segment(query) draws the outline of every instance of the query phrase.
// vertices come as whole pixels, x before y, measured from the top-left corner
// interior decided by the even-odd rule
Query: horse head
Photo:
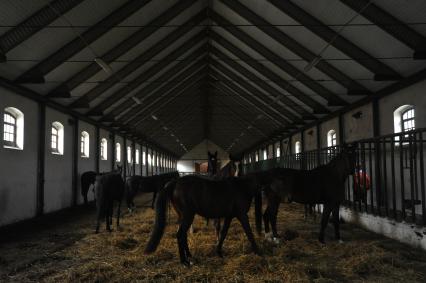
[[[343,145],[341,154],[343,161],[344,159],[345,170],[348,175],[352,174],[355,172],[356,158],[356,148],[357,148],[356,144],[352,143],[350,144],[345,144]]]
[[[217,151],[213,154],[210,153],[210,151],[208,151],[208,166],[207,170],[210,176],[211,175],[216,175],[217,171]]]

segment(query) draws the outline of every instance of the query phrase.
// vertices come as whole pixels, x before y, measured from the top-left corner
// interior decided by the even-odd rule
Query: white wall
[[[207,152],[209,151],[214,154],[215,151],[217,151],[218,155],[217,157],[220,162],[221,160],[221,166],[225,166],[229,161],[229,154],[223,149],[214,143],[208,140],[204,140],[184,155],[178,160],[177,169],[180,172],[194,172],[195,168],[194,163],[202,163],[207,161],[208,156]]]
[[[81,192],[81,184],[80,177],[82,173],[89,171],[96,171],[96,164],[95,166],[96,159],[96,155],[95,151],[97,148],[95,133],[95,128],[94,126],[82,121],[79,121],[78,142],[78,176],[79,176],[78,180],[77,203],[81,205],[84,201]],[[80,135],[82,131],[86,131],[89,135],[89,143],[90,141],[89,150],[89,157],[81,157],[80,150]],[[94,195],[92,190],[89,190],[88,196],[88,200],[90,201],[94,200]]]
[[[68,120],[70,117],[50,108],[46,108],[46,124],[45,122],[46,131],[45,144],[46,142],[45,155],[45,173],[44,196],[44,212],[51,212],[71,206],[72,202],[72,151],[73,125],[69,125]],[[63,155],[53,154],[51,148],[51,131],[52,123],[58,121],[64,126],[64,150]]]
[[[349,142],[373,137],[373,115],[372,104],[370,103],[368,104],[350,111],[344,114],[344,137],[346,142]],[[354,119],[353,115],[358,112],[362,112],[361,117]]]
[[[37,179],[38,125],[38,104],[28,99],[14,94],[7,90],[0,87],[0,110],[2,114],[6,107],[15,107],[24,113],[24,146],[23,150],[6,149],[0,144],[0,225],[9,224],[21,220],[34,217],[36,213],[36,189]],[[3,133],[3,114],[0,118],[2,122],[0,126],[1,133]]]
[[[394,131],[393,117],[393,113],[399,106],[406,105],[415,105],[415,116],[416,128],[426,128],[426,80],[412,86],[399,91],[393,94],[380,99],[379,103],[380,131],[380,135],[392,134]]]
[[[108,172],[112,170],[111,165],[111,161],[113,154],[111,149],[112,147],[112,139],[110,138],[110,134],[108,131],[101,129],[100,130],[100,141],[104,138],[106,139],[108,143],[107,150],[107,160],[101,160],[100,154],[99,157],[99,171],[102,172]],[[101,144],[97,145],[100,146],[100,145]]]
[[[307,151],[313,150],[317,148],[317,129],[315,126],[304,131],[304,150]]]

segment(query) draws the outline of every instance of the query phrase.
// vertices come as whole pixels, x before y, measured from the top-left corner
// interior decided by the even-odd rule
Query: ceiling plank
[[[288,0],[267,0],[284,13],[303,25],[312,32],[337,49],[341,51],[358,63],[373,73],[376,79],[380,77],[394,78],[394,80],[398,80],[402,78],[400,74],[387,65],[378,60],[343,36],[335,31],[300,7]],[[318,63],[317,67],[320,71],[325,62],[323,61]],[[281,41],[286,39],[280,38]]]
[[[132,0],[119,7],[111,13],[79,36],[77,36],[47,58],[36,65],[15,80],[18,83],[27,83],[38,76],[44,76],[60,65],[65,61],[82,50],[105,34],[113,27],[126,19],[153,0]]]
[[[407,46],[414,50],[413,57],[415,59],[426,59],[426,37],[422,35],[389,13],[367,0],[359,0],[355,1],[349,0],[339,0],[352,9],[357,12],[362,10],[361,15],[370,21]]]
[[[241,87],[236,84],[225,77],[231,71],[222,66],[218,64],[217,72],[215,68],[212,72],[212,76],[218,81],[214,81],[211,83],[217,83],[223,85],[227,88],[231,89],[233,93],[238,93],[239,97],[251,98],[254,105],[262,106],[264,109],[262,110],[264,115],[266,115],[275,121],[276,125],[282,126],[283,125],[290,125],[291,121],[278,110],[273,107],[267,103],[268,99],[259,91],[255,90],[255,92],[245,90]]]
[[[178,47],[165,57],[162,60],[146,70],[142,73],[126,86],[117,91],[87,112],[87,115],[92,115],[95,113],[101,113],[116,102],[124,97],[130,92],[137,89],[142,84],[147,82],[152,77],[161,71],[166,67],[171,64],[172,61],[177,59],[199,43],[206,39],[201,32],[191,38]],[[205,52],[205,47],[204,45],[199,48],[185,57],[184,61],[181,61],[164,74],[155,80],[159,82],[153,82],[152,86],[159,86],[162,81],[169,79],[175,74],[187,66]],[[131,97],[121,104],[131,105],[135,102]],[[137,97],[142,93],[147,93],[146,89],[137,91],[134,96]]]
[[[167,83],[157,90],[150,95],[151,100],[146,100],[144,104],[139,106],[125,114],[124,116],[119,118],[127,123],[131,123],[144,117],[148,114],[149,116],[154,111],[153,107],[158,105],[160,101],[168,96],[166,94],[171,92],[176,93],[195,82],[201,77],[205,76],[206,67],[205,64],[205,60],[201,59],[194,64],[183,72],[178,75],[173,81]]]
[[[209,14],[212,19],[219,25],[238,39],[277,66],[282,70],[294,78],[298,79],[303,84],[328,101],[328,106],[344,106],[349,104],[339,96],[313,80],[302,71],[282,59],[282,57],[269,49],[242,30],[237,27],[214,11],[210,11]]]
[[[268,108],[273,109],[279,113],[284,118],[288,121],[287,124],[292,123],[297,123],[304,124],[305,122],[300,118],[285,108],[280,107],[278,111],[275,107],[277,106],[275,103],[275,98],[270,95],[265,94],[249,83],[242,77],[233,72],[229,69],[225,67],[219,62],[215,61],[210,64],[213,66],[232,80],[240,85],[248,91],[254,95],[261,99],[267,98],[268,103],[266,104]],[[246,75],[246,72],[242,73],[240,69],[234,70],[240,74]],[[225,63],[229,62],[221,61]],[[228,78],[224,80],[229,80]]]
[[[10,51],[55,20],[60,17],[60,15],[66,13],[84,1],[85,0],[57,0],[49,3],[19,24],[15,27],[9,30],[0,36],[0,62],[7,62],[6,54]],[[44,78],[37,78],[36,81],[42,79]]]
[[[328,114],[330,111],[320,103],[311,98],[275,73],[266,67],[262,64],[255,60],[249,55],[234,45],[216,32],[210,33],[210,37],[221,46],[234,55],[258,72],[279,86],[284,90],[293,95],[293,97],[297,99],[309,107],[313,109],[313,114]]]
[[[86,93],[69,106],[73,108],[77,108],[88,107],[90,102],[97,98],[110,88],[120,82],[120,80],[130,75],[144,64],[158,54],[178,40],[183,36],[193,29],[193,25],[198,24],[205,19],[204,14],[200,13],[183,24],[183,25],[172,32],[136,58],[130,63],[126,65],[111,76]],[[202,32],[199,32],[196,37],[195,41],[206,36]]]
[[[314,120],[317,118],[309,112],[300,105],[299,105],[294,101],[290,99],[283,93],[279,91],[273,87],[269,84],[265,82],[260,78],[249,70],[233,60],[227,56],[222,52],[213,46],[210,52],[218,58],[224,58],[223,62],[228,66],[250,80],[261,89],[270,96],[272,96],[273,103],[278,104],[279,100],[280,101],[285,104],[287,108],[291,109],[299,115],[303,117],[309,117],[310,120]],[[294,121],[300,119],[294,115],[290,118]]]
[[[239,91],[239,89],[234,89],[236,90],[231,89],[231,87],[227,86],[223,83],[218,81],[218,77],[221,75],[218,73],[215,75],[220,75],[216,77],[212,76],[210,84],[214,87],[216,88],[223,93],[229,96],[229,97],[238,96],[239,100],[243,101],[247,104],[252,108],[254,112],[252,113],[260,112],[259,114],[268,118],[275,126],[273,127],[281,126],[283,122],[280,122],[279,118],[276,118],[270,114],[267,110],[260,107],[261,103],[256,103],[259,102],[250,95],[244,95],[244,93]],[[216,83],[212,83],[216,81],[218,82]]]
[[[179,1],[179,2],[165,11],[165,12],[150,22],[144,27],[138,30],[105,53],[100,57],[105,63],[110,63],[126,53],[131,49],[147,39],[152,34],[160,29],[162,25],[164,25],[177,16],[186,9],[194,2],[190,0]],[[93,76],[97,73],[102,70],[100,66],[94,62],[78,72],[65,82],[61,84],[50,92],[48,96],[55,97],[70,97],[70,91]]]

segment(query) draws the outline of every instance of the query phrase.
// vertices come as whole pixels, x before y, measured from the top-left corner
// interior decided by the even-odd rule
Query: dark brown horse
[[[125,191],[127,207],[130,213],[133,211],[135,207],[134,202],[134,198],[137,193],[153,193],[152,208],[154,208],[154,204],[157,192],[168,182],[179,177],[179,172],[172,172],[158,175],[150,176],[134,176],[127,178],[125,186]]]
[[[215,176],[217,173],[218,162],[217,157],[217,151],[213,154],[208,151],[208,159],[207,174],[210,176]]]
[[[195,214],[208,218],[224,218],[225,220],[216,249],[217,255],[222,256],[222,246],[232,219],[235,217],[239,220],[244,230],[254,252],[259,254],[249,222],[247,214],[254,196],[255,200],[255,212],[258,231],[260,233],[261,215],[261,200],[260,193],[256,188],[251,180],[247,178],[229,178],[221,180],[215,180],[198,176],[185,176],[169,183],[159,193],[156,202],[156,217],[153,231],[144,252],[148,254],[155,251],[163,235],[166,223],[166,210],[168,200],[171,200],[172,204],[180,219],[180,225],[177,235],[177,240],[179,249],[180,261],[186,265],[190,265],[191,254],[188,247],[187,240],[187,232],[193,221]]]
[[[88,197],[87,197],[90,186],[93,186],[94,189],[94,186],[95,182],[97,173],[93,171],[88,171],[81,174],[81,194],[84,200],[84,204],[87,205],[88,203]]]
[[[97,209],[97,216],[96,233],[100,232],[99,231],[101,219],[105,219],[106,225],[106,230],[110,232],[111,228],[114,202],[116,201],[118,202],[117,215],[117,227],[119,227],[119,223],[121,203],[124,193],[124,182],[120,172],[111,172],[96,176],[95,189],[97,201],[96,203]]]
[[[323,204],[323,210],[319,240],[320,242],[324,243],[324,233],[331,213],[333,213],[333,221],[336,239],[340,241],[339,212],[340,205],[344,198],[344,184],[348,176],[354,173],[356,153],[354,146],[344,146],[341,153],[339,154],[327,164],[311,170],[282,169],[280,168],[274,169],[269,172],[261,173],[258,179],[258,183],[269,183],[265,192],[268,204],[264,214],[265,229],[265,233],[269,233],[269,224],[271,224],[273,236],[278,237],[276,226],[276,221],[279,205],[282,200],[288,199],[299,203],[311,205],[314,204]]]

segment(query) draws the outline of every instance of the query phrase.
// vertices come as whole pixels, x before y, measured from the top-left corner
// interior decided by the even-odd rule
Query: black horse
[[[84,172],[81,176],[81,193],[84,200],[84,204],[87,205],[88,203],[88,199],[87,195],[91,185],[94,186],[96,178],[97,173],[93,171],[86,171],[88,172]]]
[[[217,157],[217,151],[213,154],[208,151],[208,161],[207,172],[209,176],[215,176],[217,173],[218,162]]]
[[[97,216],[96,233],[100,232],[99,231],[101,219],[105,219],[106,223],[106,230],[110,232],[111,230],[110,226],[112,222],[113,209],[114,201],[118,201],[117,216],[117,227],[119,227],[119,223],[121,203],[124,193],[124,182],[120,172],[111,172],[96,176],[95,189],[97,200],[96,204],[97,208]]]
[[[125,186],[126,201],[128,210],[131,212],[134,210],[135,206],[134,202],[134,198],[138,192],[145,193],[153,193],[152,208],[154,208],[154,204],[157,192],[168,182],[173,179],[179,178],[179,172],[172,172],[153,176],[134,176],[127,178]]]
[[[309,205],[316,204],[324,204],[319,237],[319,241],[324,243],[324,234],[331,212],[333,215],[333,222],[335,230],[335,238],[340,241],[339,212],[340,205],[344,198],[345,181],[348,176],[354,173],[356,153],[354,146],[344,146],[341,153],[339,154],[327,164],[311,170],[282,169],[277,168],[263,174],[257,179],[270,184],[266,187],[265,194],[267,198],[268,205],[263,216],[265,223],[265,233],[269,233],[269,224],[271,224],[273,236],[278,237],[276,226],[276,221],[279,205],[281,201],[287,198],[291,201]]]
[[[145,250],[145,255],[155,251],[164,233],[166,222],[166,213],[167,203],[170,198],[172,204],[180,219],[180,225],[177,235],[177,240],[179,249],[180,261],[186,265],[190,265],[191,254],[188,247],[187,240],[187,232],[193,221],[195,214],[201,215],[206,218],[225,218],[224,225],[216,249],[217,255],[222,256],[222,246],[232,219],[235,217],[239,220],[251,245],[252,249],[256,254],[260,253],[256,244],[249,222],[247,213],[251,205],[253,197],[255,197],[255,202],[256,228],[260,234],[261,216],[261,198],[260,193],[256,188],[251,180],[247,178],[229,178],[221,180],[215,180],[198,176],[186,176],[174,181],[168,183],[165,188],[160,191],[156,203],[156,217],[153,231]]]

